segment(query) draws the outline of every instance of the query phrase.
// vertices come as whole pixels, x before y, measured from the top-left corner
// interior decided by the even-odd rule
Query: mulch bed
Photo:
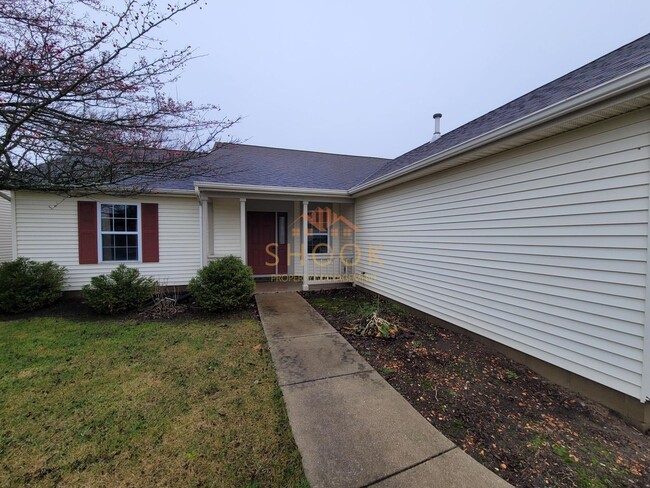
[[[52,305],[35,311],[14,314],[0,313],[0,322],[25,319],[36,317],[53,317],[78,321],[95,322],[110,320],[130,320],[146,322],[151,321],[165,321],[182,323],[192,320],[214,320],[219,314],[202,310],[188,298],[180,300],[174,313],[161,313],[149,304],[140,311],[114,315],[103,315],[96,312],[83,301],[80,295],[74,294],[66,294],[62,298]],[[249,315],[258,320],[255,301],[252,297],[246,308],[238,313]]]
[[[306,293],[302,294],[369,362],[372,366],[430,422],[469,454],[515,486],[620,487],[625,486],[650,487],[650,438],[624,422],[608,409],[566,389],[550,383],[526,367],[507,358],[489,347],[466,336],[432,324],[399,307],[360,291],[348,289]],[[379,307],[381,317],[398,325],[401,331],[394,339],[358,336],[352,331],[367,307]]]

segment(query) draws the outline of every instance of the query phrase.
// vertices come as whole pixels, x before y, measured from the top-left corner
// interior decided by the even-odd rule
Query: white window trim
[[[97,203],[97,234],[98,256],[98,263],[117,264],[142,263],[142,219],[141,206],[140,202],[112,201],[102,201]],[[101,227],[101,209],[102,205],[134,205],[137,207],[138,217],[137,231],[138,243],[138,260],[103,260],[103,252],[102,237],[103,233]],[[124,233],[128,235],[130,233]],[[115,233],[109,232],[111,234]]]

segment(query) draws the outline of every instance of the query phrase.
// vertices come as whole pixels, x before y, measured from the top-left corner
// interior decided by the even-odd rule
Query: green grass
[[[579,488],[615,488],[626,485],[635,476],[627,470],[621,466],[617,466],[615,452],[594,439],[583,437],[578,444],[574,445],[576,456],[568,446],[560,443],[555,443],[548,437],[537,434],[531,440],[529,447],[538,450],[550,449],[557,458],[558,462],[571,469],[575,485]]]
[[[398,304],[377,298],[370,295],[354,295],[352,296],[320,295],[316,293],[305,296],[306,300],[313,306],[326,314],[334,314],[345,313],[350,315],[351,320],[368,319],[375,311],[381,316],[388,314],[398,317],[404,317],[407,313],[405,308]]]
[[[0,486],[51,485],[104,486],[306,486],[299,454],[294,443],[268,352],[254,348],[265,341],[258,323],[241,315],[224,321],[164,322],[103,321],[88,323],[45,317],[0,323]]]
[[[358,312],[360,307],[358,297],[353,298],[330,296],[323,296],[315,294],[313,295],[308,295],[306,298],[311,304],[324,312],[333,314],[345,312],[349,313]]]
[[[389,375],[395,373],[396,370],[392,368],[388,367],[382,367],[378,369],[379,372],[385,375]]]

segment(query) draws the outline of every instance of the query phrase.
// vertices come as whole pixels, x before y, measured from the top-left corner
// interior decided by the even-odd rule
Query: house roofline
[[[650,65],[646,65],[631,72],[587,90],[485,133],[436,154],[424,158],[414,163],[354,186],[348,190],[349,194],[355,197],[362,193],[371,193],[387,187],[396,185],[402,182],[401,178],[409,174],[452,158],[461,154],[498,141],[514,134],[528,130],[588,107],[650,84]]]
[[[309,197],[325,197],[350,198],[349,194],[347,190],[294,187],[254,185],[223,183],[199,182],[194,182],[195,192],[200,192],[201,190],[214,191],[229,193],[243,193],[259,195],[269,194],[274,195],[284,195],[288,194]]]
[[[165,189],[153,188],[148,192],[143,195],[158,195],[179,196],[195,196],[195,190],[171,189]]]

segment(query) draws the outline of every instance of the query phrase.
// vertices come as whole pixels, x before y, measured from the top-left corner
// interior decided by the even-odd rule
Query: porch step
[[[302,291],[302,282],[290,281],[256,281],[256,285],[255,294],[272,293],[295,292]],[[322,283],[318,284],[309,284],[309,290],[318,290],[333,289],[348,288],[352,287],[352,283]]]

